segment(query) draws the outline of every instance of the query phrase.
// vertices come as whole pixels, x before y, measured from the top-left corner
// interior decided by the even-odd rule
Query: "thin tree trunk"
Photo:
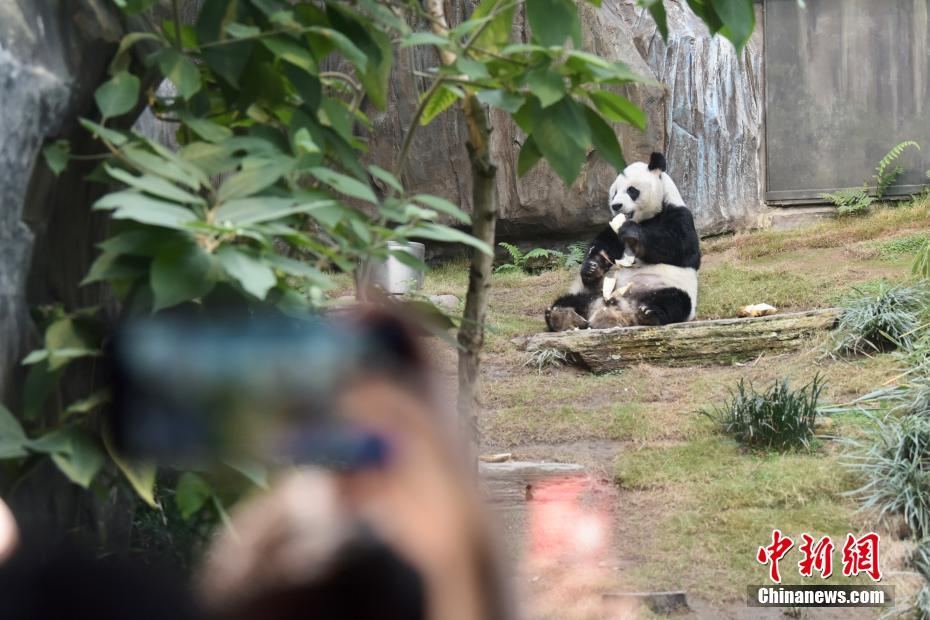
[[[458,410],[460,421],[469,439],[472,456],[477,457],[478,447],[477,418],[480,408],[480,355],[484,341],[484,328],[487,312],[493,262],[493,257],[472,249],[468,287],[462,323],[458,333]],[[467,146],[472,170],[473,196],[472,235],[493,247],[498,209],[495,184],[496,168],[492,161],[490,150],[490,126],[486,110],[473,94],[466,94],[462,106],[468,132]],[[426,0],[432,30],[441,36],[448,35],[448,26],[442,0]],[[455,54],[444,48],[440,53],[443,64],[450,65],[456,62]]]
[[[493,262],[493,257],[476,250],[472,250],[468,287],[462,323],[458,333],[459,350],[458,355],[458,410],[461,421],[469,434],[473,451],[477,457],[478,445],[477,417],[480,409],[480,356],[484,341],[484,327],[487,314]],[[469,132],[468,150],[472,173],[473,191],[473,235],[493,248],[498,210],[495,180],[497,168],[491,160],[489,144],[490,130],[486,111],[474,96],[467,96],[463,106]]]

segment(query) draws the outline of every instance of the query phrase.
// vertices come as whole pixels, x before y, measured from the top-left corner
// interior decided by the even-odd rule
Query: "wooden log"
[[[479,463],[479,471],[486,498],[493,507],[509,509],[522,509],[528,501],[532,500],[534,494],[549,485],[556,484],[583,476],[585,472],[583,465],[568,463],[517,461],[509,461],[502,463]]]
[[[762,317],[706,320],[655,327],[650,326],[622,327],[599,330],[593,329],[534,334],[517,343],[528,352],[551,349],[564,353],[570,362],[598,373],[608,372],[639,363],[651,363],[669,366],[726,365],[754,359],[763,354],[780,353],[797,350],[814,333],[834,328],[841,309],[832,308]]]

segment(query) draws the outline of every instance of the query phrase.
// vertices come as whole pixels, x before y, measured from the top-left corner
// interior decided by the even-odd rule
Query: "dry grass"
[[[704,243],[704,252],[717,253],[734,250],[738,258],[746,260],[802,249],[843,247],[853,243],[880,238],[928,227],[930,223],[930,198],[925,197],[910,203],[873,209],[868,215],[843,217],[822,222],[802,230],[774,231],[758,231],[713,239]]]

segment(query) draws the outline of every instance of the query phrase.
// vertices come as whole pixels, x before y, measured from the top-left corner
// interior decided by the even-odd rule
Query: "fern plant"
[[[875,199],[869,193],[869,189],[867,185],[863,185],[862,187],[842,190],[832,193],[827,193],[821,194],[821,197],[837,207],[837,215],[846,215],[859,214],[867,211]]]
[[[551,264],[564,258],[564,254],[560,251],[543,248],[534,248],[525,253],[519,249],[516,245],[500,241],[498,245],[506,249],[512,262],[501,264],[495,268],[494,273],[509,273],[517,271],[527,272],[528,273],[542,271],[547,268],[547,264]],[[550,259],[554,259],[551,261],[542,261],[544,264],[540,266],[534,259]]]
[[[907,140],[900,143],[891,149],[880,161],[876,169],[876,173],[874,178],[877,198],[882,198],[890,187],[900,176],[904,172],[904,168],[895,164],[896,160],[900,157],[907,148],[913,148],[920,150],[919,144],[914,141]]]
[[[875,174],[871,180],[864,182],[862,187],[842,190],[832,193],[825,193],[820,196],[837,207],[837,215],[843,215],[862,214],[868,210],[875,201],[883,198],[888,190],[904,171],[903,167],[895,163],[907,148],[915,148],[920,151],[919,144],[911,140],[900,143],[893,147],[879,162],[875,169]],[[928,171],[928,179],[930,179],[930,171]]]
[[[584,242],[577,242],[570,245],[565,255],[564,267],[570,270],[578,268],[583,264],[587,251],[587,244]]]

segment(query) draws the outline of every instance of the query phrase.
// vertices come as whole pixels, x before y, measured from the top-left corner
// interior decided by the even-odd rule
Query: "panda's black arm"
[[[620,240],[617,234],[607,225],[592,242],[587,251],[581,269],[581,280],[587,286],[597,285],[612,265],[614,261],[623,257],[624,245]]]
[[[631,221],[625,222],[618,232],[619,239],[643,262],[653,264],[668,264],[680,267],[688,267],[696,269],[700,268],[700,257],[699,240],[690,211],[685,207],[666,207],[661,215],[641,224]]]

